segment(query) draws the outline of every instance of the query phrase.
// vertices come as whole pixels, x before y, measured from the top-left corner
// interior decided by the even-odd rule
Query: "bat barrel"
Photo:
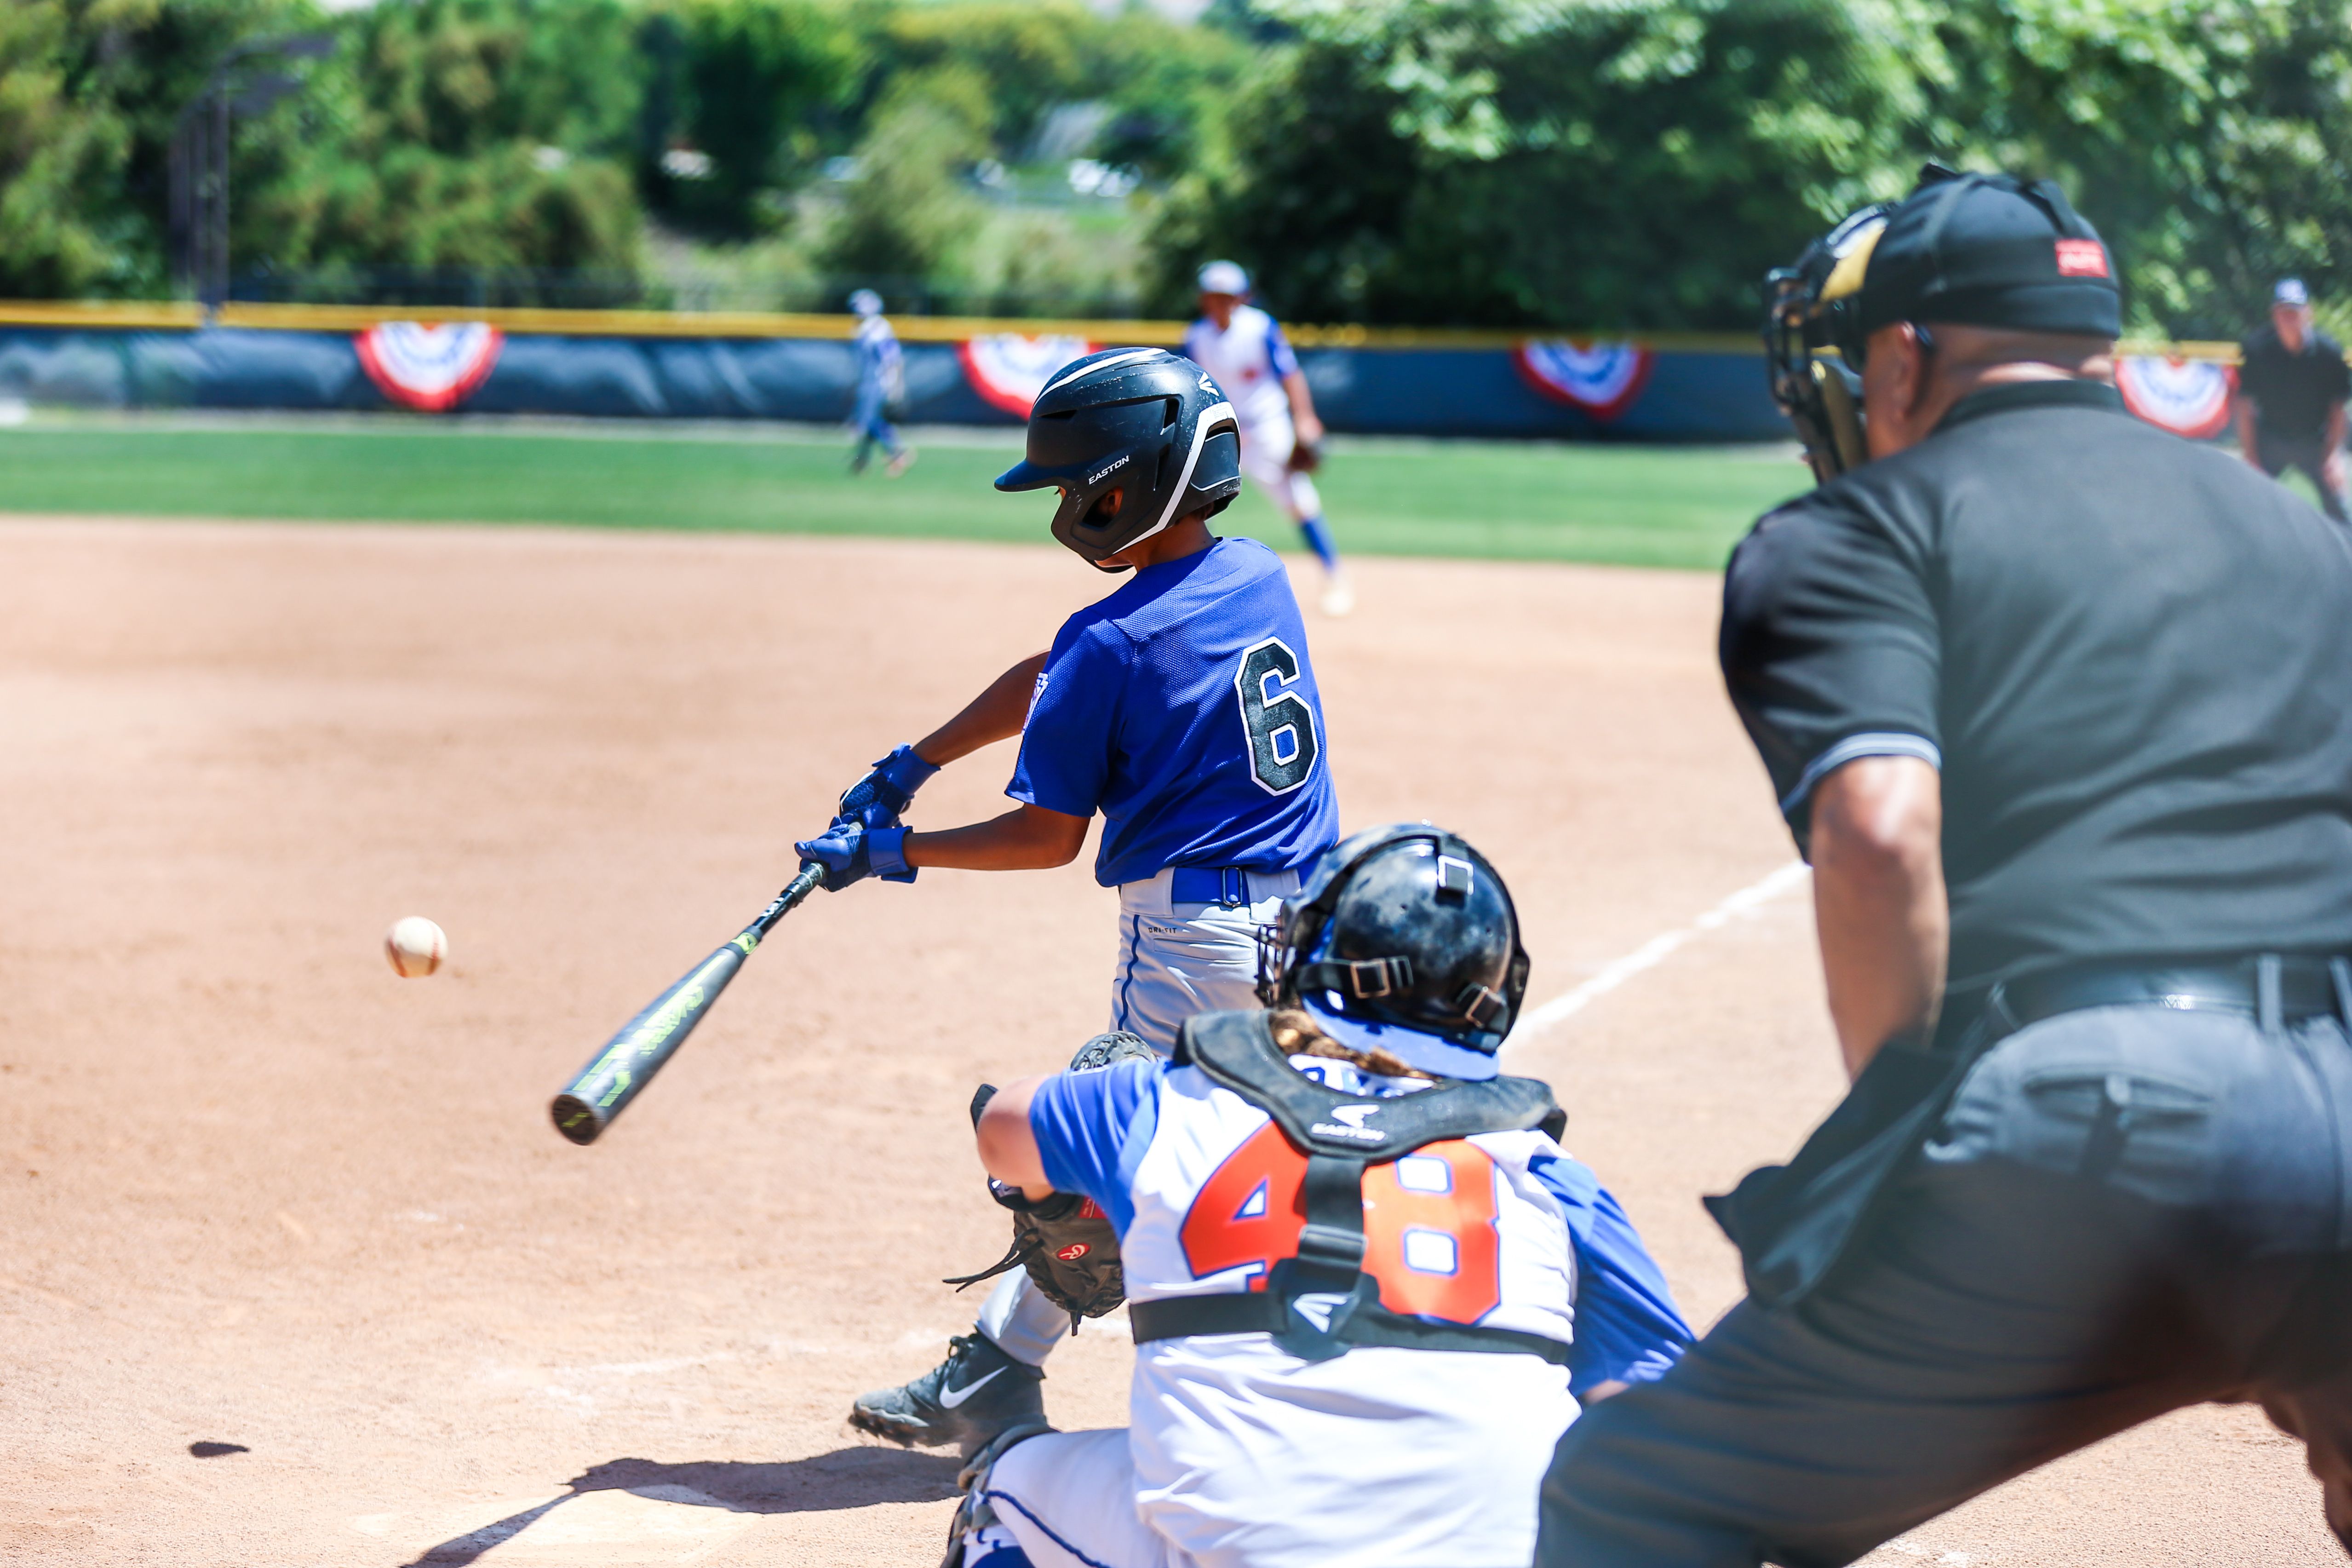
[[[746,929],[667,991],[617,1032],[551,1104],[551,1116],[561,1135],[578,1145],[593,1143],[677,1049],[772,928],[822,884],[825,868],[817,862],[803,861],[795,878]]]
[[[552,1102],[550,1111],[559,1131],[576,1144],[591,1143],[620,1113],[682,1044],[736,973],[756,940],[746,935],[719,949],[619,1030]]]

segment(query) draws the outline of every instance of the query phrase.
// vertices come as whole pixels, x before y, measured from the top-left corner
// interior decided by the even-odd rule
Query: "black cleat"
[[[940,1447],[954,1444],[966,1459],[1004,1430],[1024,1423],[1043,1423],[1042,1371],[1013,1359],[980,1332],[951,1338],[950,1357],[939,1366],[906,1384],[870,1392],[856,1400],[849,1419],[856,1427],[907,1446]]]

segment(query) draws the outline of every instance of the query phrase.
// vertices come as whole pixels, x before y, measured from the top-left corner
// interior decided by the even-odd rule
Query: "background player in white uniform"
[[[1196,365],[1159,349],[1097,353],[1058,373],[1034,405],[1026,459],[996,481],[1001,490],[1058,489],[1054,536],[1100,570],[1136,573],[1118,591],[1069,618],[1047,652],[1016,663],[947,725],[914,746],[900,746],[842,797],[842,816],[799,851],[827,865],[830,889],[872,875],[910,881],[920,866],[1005,869],[1064,865],[1077,854],[1094,814],[1105,817],[1097,879],[1121,892],[1120,942],[1109,1024],[1166,1051],[1192,1013],[1255,1005],[1255,932],[1338,833],[1320,706],[1301,617],[1278,556],[1254,540],[1213,538],[1206,522],[1240,490],[1236,426],[1225,397]],[[989,1298],[974,1334],[956,1339],[949,1361],[910,1384],[861,1396],[851,1420],[897,1441],[973,1446],[1004,1425],[1042,1412],[1039,1364],[1068,1330],[1068,1317],[1016,1274]],[[1023,738],[1007,814],[967,827],[914,833],[898,821],[917,788],[943,764],[1015,733]]]
[[[1188,329],[1181,352],[1209,373],[1232,399],[1241,428],[1242,468],[1294,521],[1323,566],[1327,579],[1320,606],[1328,615],[1344,616],[1353,607],[1353,593],[1342,571],[1319,494],[1307,471],[1317,463],[1324,434],[1305,376],[1279,326],[1267,312],[1247,302],[1250,288],[1246,272],[1235,262],[1222,260],[1206,264],[1198,275],[1202,317]]]
[[[905,446],[887,416],[887,407],[904,397],[903,353],[893,331],[882,313],[882,300],[872,289],[860,289],[851,295],[849,302],[858,320],[853,337],[858,363],[858,382],[851,424],[859,436],[852,458],[852,472],[864,472],[877,444],[887,453],[887,474],[894,478],[903,473],[915,458],[913,449]]]
[[[1427,825],[1363,832],[1330,851],[1284,911],[1276,1012],[1195,1017],[1174,1065],[1150,1058],[1028,1079],[996,1094],[978,1121],[979,1151],[991,1173],[1036,1199],[1049,1190],[1085,1194],[1117,1226],[1138,1348],[1129,1429],[1062,1434],[1009,1430],[967,1467],[962,1563],[994,1568],[1518,1568],[1534,1552],[1538,1488],[1552,1446],[1587,1398],[1662,1375],[1691,1340],[1658,1271],[1616,1203],[1547,1133],[1549,1093],[1528,1080],[1497,1079],[1493,1054],[1524,995],[1526,966],[1507,892],[1483,857]],[[1338,1209],[1318,1195],[1307,1156],[1384,1128],[1412,1152],[1342,1172],[1339,1201],[1360,1215],[1360,1265],[1328,1238]],[[1271,1115],[1292,1072],[1337,1090]],[[1453,1123],[1443,1134],[1398,1124],[1451,1100]],[[1325,1227],[1320,1264],[1302,1258],[1302,1220]],[[1243,1331],[1253,1316],[1286,1329]]]

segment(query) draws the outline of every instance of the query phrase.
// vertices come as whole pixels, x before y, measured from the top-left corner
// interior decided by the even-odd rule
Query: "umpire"
[[[2290,277],[2276,284],[2269,325],[2242,342],[2237,417],[2242,450],[2247,461],[2276,479],[2291,468],[2302,471],[2315,487],[2325,513],[2338,522],[2347,522],[2343,449],[2347,434],[2347,398],[2352,396],[2352,372],[2340,343],[2316,329],[2305,283]]]
[[[1759,522],[1728,568],[1720,652],[1728,687],[1814,876],[1818,931],[1831,1012],[1853,1088],[1789,1166],[1756,1172],[1713,1208],[1741,1249],[1750,1293],[1664,1378],[1597,1405],[1567,1431],[1543,1488],[1540,1565],[1840,1564],[2005,1479],[2177,1406],[2253,1399],[2304,1442],[2336,1535],[2352,1537],[2352,542],[2315,510],[2230,458],[2128,417],[2108,381],[2119,304],[2105,248],[2054,184],[1930,169],[1909,199],[1854,216],[1769,284],[1775,384],[1826,483]]]

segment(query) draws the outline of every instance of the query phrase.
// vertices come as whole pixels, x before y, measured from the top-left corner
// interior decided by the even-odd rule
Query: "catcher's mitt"
[[[1058,1194],[1032,1205],[1016,1190],[992,1180],[991,1195],[1013,1213],[1013,1241],[1005,1257],[983,1271],[943,1281],[963,1288],[1022,1266],[1048,1299],[1072,1314],[1074,1329],[1079,1318],[1104,1316],[1124,1301],[1123,1269],[1115,1229],[1097,1204],[1076,1194]]]
[[[1304,439],[1296,439],[1286,467],[1291,472],[1311,474],[1319,469],[1322,462],[1322,447],[1320,442],[1310,442]]]
[[[1072,1314],[1074,1331],[1081,1318],[1105,1316],[1124,1301],[1123,1269],[1116,1230],[1097,1205],[1078,1194],[1057,1194],[1033,1203],[1018,1189],[991,1178],[991,1196],[1014,1215],[1013,1244],[1003,1258],[982,1272],[943,1280],[962,1289],[1021,1266],[1047,1298]],[[1070,1071],[1098,1070],[1124,1059],[1149,1058],[1156,1054],[1140,1037],[1121,1032],[1097,1036],[1082,1047],[1071,1063]],[[995,1089],[984,1085],[974,1096],[971,1112],[975,1125]]]

